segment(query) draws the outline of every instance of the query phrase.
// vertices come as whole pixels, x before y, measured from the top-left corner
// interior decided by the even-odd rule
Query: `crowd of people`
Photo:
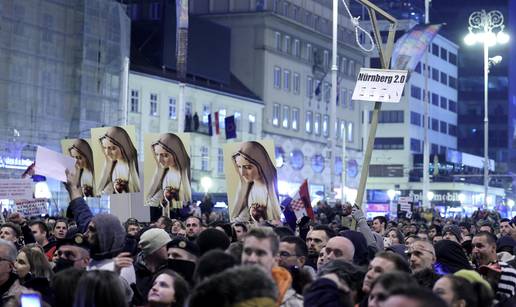
[[[516,306],[516,227],[512,221],[481,212],[469,219],[447,219],[434,216],[430,221],[420,217],[387,220],[385,216],[377,216],[368,222],[362,210],[355,206],[350,211],[343,206],[329,206],[323,203],[315,209],[316,219],[301,218],[294,229],[279,223],[231,223],[219,220],[210,222],[196,215],[180,220],[163,216],[149,224],[130,219],[123,223],[114,215],[103,213],[94,216],[82,196],[82,191],[71,181],[67,186],[71,199],[66,218],[27,219],[18,213],[12,213],[0,227],[0,297],[2,306],[20,306],[24,296],[36,297],[43,306],[111,307],[126,306],[290,306],[351,306],[462,307]]]

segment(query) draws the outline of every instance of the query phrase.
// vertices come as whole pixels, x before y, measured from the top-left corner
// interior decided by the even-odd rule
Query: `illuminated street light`
[[[496,60],[501,61],[501,57],[494,57],[490,62],[489,55],[489,48],[497,44],[506,44],[509,40],[509,35],[504,32],[504,18],[502,13],[498,10],[488,11],[483,10],[473,12],[469,17],[469,33],[465,36],[464,40],[467,45],[472,45],[476,43],[482,43],[484,52],[484,205],[488,204],[489,163],[488,148],[488,127],[489,123],[488,114],[488,80],[489,66],[497,64]]]
[[[207,177],[202,177],[200,181],[200,183],[203,188],[206,194],[208,191],[212,186],[213,183],[211,178]]]

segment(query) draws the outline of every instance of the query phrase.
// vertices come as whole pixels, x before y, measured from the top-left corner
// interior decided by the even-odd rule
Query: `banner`
[[[38,146],[37,148],[35,166],[35,174],[56,179],[66,183],[67,180],[65,170],[69,169],[73,170],[75,166],[75,160],[67,156],[62,155],[61,153],[55,152],[42,146]]]
[[[391,63],[391,69],[404,70],[414,70],[423,55],[425,51],[439,31],[442,25],[443,24],[436,24],[434,25],[417,25],[397,40],[392,54]]]
[[[36,199],[32,200],[24,200],[16,201],[16,212],[22,213],[25,217],[38,216],[44,215],[48,213],[48,209],[47,200],[41,199]]]
[[[140,185],[138,165],[137,151],[134,145],[136,142],[134,126],[127,126],[121,127],[115,126],[109,127],[95,128],[91,129],[91,147],[93,152],[95,181],[97,186],[97,193],[109,195],[112,194],[140,192]]]
[[[76,138],[78,139],[65,139],[61,140],[62,153],[75,159],[75,169],[69,171],[73,171],[78,178],[78,187],[81,187],[84,197],[91,197],[98,196],[94,178],[94,166],[93,153],[89,141],[84,139]]]
[[[225,125],[226,139],[229,139],[236,138],[236,130],[235,119],[234,115],[226,117],[225,118]]]
[[[190,135],[183,133],[179,134],[167,133],[161,134],[145,134],[144,139],[144,154],[145,158],[144,165],[144,189],[145,205],[150,206],[158,206],[181,209],[188,202],[192,202],[191,179],[191,165],[190,156],[188,150],[190,147]]]
[[[274,143],[270,140],[263,140],[238,143],[224,144],[224,167],[226,178],[230,220],[233,222],[243,222],[280,221],[281,210],[278,198],[277,179],[277,173],[274,162]]]

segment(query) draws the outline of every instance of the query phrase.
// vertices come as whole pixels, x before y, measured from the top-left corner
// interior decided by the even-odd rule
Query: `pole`
[[[423,127],[424,131],[423,148],[423,193],[422,197],[423,201],[423,208],[430,208],[430,204],[429,200],[427,196],[429,188],[429,146],[428,130],[429,106],[429,99],[428,80],[429,76],[428,61],[428,49],[425,49],[425,53],[424,58],[425,67],[423,70],[424,82],[425,94],[423,100],[424,106]],[[425,23],[429,25],[429,0],[425,0]]]
[[[347,201],[346,189],[347,177],[347,161],[346,148],[347,129],[345,124],[344,127],[343,131],[341,131],[342,135],[342,175],[341,194],[342,204],[345,204]]]
[[[185,97],[184,99],[185,94],[185,90],[186,84],[180,81],[179,86],[178,104],[177,109],[177,124],[178,122],[177,131],[178,133],[184,132],[185,126]]]
[[[124,57],[123,63],[123,67],[121,85],[121,98],[124,109],[124,125],[128,125],[129,103],[128,95],[129,81],[129,59],[128,57]]]
[[[335,126],[337,123],[336,117],[337,109],[336,111],[337,95],[337,73],[338,69],[337,64],[337,39],[338,17],[338,0],[333,0],[333,11],[332,44],[332,60],[331,73],[332,71],[331,80],[332,84],[331,89],[330,107],[329,134],[329,143],[331,155],[330,160],[330,194],[331,200],[335,200],[335,169],[336,147],[336,131]]]
[[[489,121],[488,114],[488,84],[489,62],[489,49],[487,39],[483,43],[484,47],[484,206],[488,207],[487,206],[488,193],[489,175],[489,171],[488,138],[488,125]],[[489,23],[485,22],[484,30],[487,35],[488,32],[488,24]]]

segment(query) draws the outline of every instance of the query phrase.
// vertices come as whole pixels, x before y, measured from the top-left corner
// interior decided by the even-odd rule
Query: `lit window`
[[[312,132],[312,127],[313,115],[312,111],[308,111],[306,112],[305,125],[305,131],[306,133],[311,134]]]
[[[249,127],[248,132],[250,134],[254,134],[255,132],[254,133],[255,128],[253,127],[255,127],[255,123],[256,119],[254,115],[249,114],[248,119],[249,123]]]
[[[273,76],[274,87],[278,89],[281,88],[281,68],[278,67],[274,67],[274,71]]]
[[[292,117],[291,121],[292,129],[297,131],[299,127],[298,128],[299,114],[299,109],[297,108],[292,108]]]
[[[285,128],[289,128],[290,110],[289,106],[283,106],[283,110],[282,127]]]
[[[177,118],[176,105],[176,99],[174,98],[169,98],[169,118],[171,119],[175,119]]]
[[[280,114],[281,110],[280,109],[280,105],[278,104],[274,104],[273,106],[273,110],[272,110],[273,115],[272,124],[275,126],[279,126]]]
[[[139,112],[139,91],[135,90],[131,90],[131,112]]]
[[[157,94],[150,94],[150,115],[152,116],[156,116],[158,115],[157,108]]]

